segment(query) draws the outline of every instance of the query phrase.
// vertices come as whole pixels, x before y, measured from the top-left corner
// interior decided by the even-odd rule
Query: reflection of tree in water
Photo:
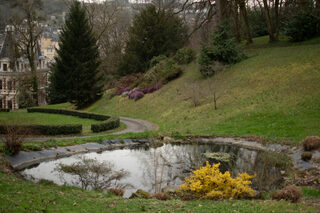
[[[145,186],[152,189],[153,192],[160,192],[163,187],[170,185],[179,185],[183,183],[184,178],[188,176],[191,170],[201,167],[201,153],[199,153],[198,146],[175,146],[167,144],[159,148],[152,148],[147,152],[145,156],[140,157],[143,172],[144,182],[143,180]]]

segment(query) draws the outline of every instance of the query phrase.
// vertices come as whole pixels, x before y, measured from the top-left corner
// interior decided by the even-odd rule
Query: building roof
[[[3,58],[9,58],[10,61],[13,62],[17,59],[18,55],[18,50],[15,44],[14,36],[12,31],[8,31],[5,36],[5,38],[2,45],[0,52],[0,59]]]

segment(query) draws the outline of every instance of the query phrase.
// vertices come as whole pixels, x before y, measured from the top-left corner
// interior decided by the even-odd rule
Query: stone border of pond
[[[95,142],[71,146],[60,147],[37,151],[26,152],[22,151],[15,155],[9,156],[4,155],[4,157],[10,164],[14,170],[22,170],[26,168],[34,166],[42,162],[70,156],[72,155],[91,152],[102,152],[100,151],[128,148],[135,148],[144,145],[150,145],[151,142],[158,141],[159,143],[184,144],[196,144],[200,145],[207,144],[213,144],[242,147],[248,149],[259,151],[284,153],[292,158],[295,167],[302,171],[310,168],[316,165],[315,163],[308,161],[303,161],[300,156],[304,149],[296,149],[298,148],[284,145],[274,144],[267,145],[265,146],[257,142],[248,141],[240,138],[225,138],[221,137],[211,138],[199,137],[185,140],[179,139],[174,139],[170,137],[164,137],[163,140],[153,138],[147,139],[122,139],[106,140],[96,144]],[[320,157],[320,152],[314,152],[313,155]],[[153,144],[157,146],[157,143]]]
[[[71,156],[76,154],[92,152],[99,152],[107,150],[111,150],[125,148],[134,148],[143,145],[147,144],[151,141],[148,139],[123,139],[119,140],[106,140],[99,143],[89,143],[71,146],[60,147],[37,151],[26,152],[22,151],[15,155],[11,156],[3,156],[10,164],[14,170],[22,170],[29,167],[33,166],[45,161],[50,160]]]

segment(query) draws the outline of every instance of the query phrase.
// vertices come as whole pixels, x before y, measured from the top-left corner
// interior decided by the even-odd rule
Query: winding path
[[[52,139],[59,140],[70,139],[85,138],[89,138],[99,136],[113,135],[117,135],[127,133],[137,133],[147,131],[158,130],[158,126],[155,124],[151,122],[143,120],[130,118],[126,117],[120,117],[120,121],[126,124],[127,128],[118,132],[116,132],[105,134],[101,134],[89,136],[78,136],[58,137],[51,137],[31,138],[27,138],[26,141],[31,141],[38,142],[45,141],[52,138]]]

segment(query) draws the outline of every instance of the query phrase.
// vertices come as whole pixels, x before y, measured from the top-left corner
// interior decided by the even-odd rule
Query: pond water
[[[139,188],[152,193],[161,191],[161,189],[167,186],[181,185],[185,177],[189,176],[191,170],[200,168],[208,159],[206,153],[211,153],[220,152],[229,154],[230,161],[221,164],[220,169],[223,171],[229,170],[234,177],[240,172],[247,172],[250,174],[257,174],[253,181],[252,187],[257,190],[270,190],[279,187],[282,182],[281,169],[276,167],[270,160],[266,153],[238,147],[225,145],[180,145],[164,144],[163,146],[155,148],[145,147],[141,147],[133,149],[126,148],[117,150],[105,151],[98,153],[89,153],[76,155],[69,157],[41,163],[37,166],[20,172],[28,179],[35,181],[42,179],[50,180],[59,185],[77,185],[75,176],[63,173],[59,173],[54,169],[61,163],[69,165],[80,160],[80,156],[101,161],[111,162],[116,170],[124,169],[129,172],[128,176],[120,181],[123,184],[129,184],[132,186],[126,189],[124,197],[128,197]],[[211,159],[211,163],[216,162]]]

